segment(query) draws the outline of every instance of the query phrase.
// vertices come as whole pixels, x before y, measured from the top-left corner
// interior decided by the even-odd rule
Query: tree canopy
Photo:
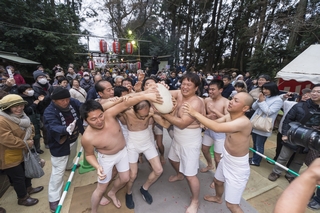
[[[51,69],[56,64],[66,65],[69,63],[74,63],[83,60],[73,53],[86,51],[83,45],[79,44],[78,37],[71,34],[80,34],[80,24],[82,20],[78,13],[82,2],[68,1],[64,4],[58,4],[53,0],[49,1],[35,0],[1,0],[0,5],[0,50],[10,52],[16,52],[21,56],[36,61],[40,62],[43,66]]]
[[[97,8],[94,3],[90,4],[90,16],[95,16],[97,21],[105,20],[105,26],[111,29],[109,37],[148,40],[152,43],[138,43],[141,55],[173,55],[168,59],[172,68],[182,63],[188,67],[202,68],[206,72],[227,68],[234,68],[242,72],[249,71],[254,75],[261,73],[267,73],[273,75],[310,45],[320,42],[320,2],[316,0],[278,0],[200,0],[196,1],[188,0],[166,0],[162,1],[154,0],[133,0],[129,1],[117,0],[104,0],[102,7]],[[0,4],[0,30],[0,50],[17,52],[25,57],[39,61],[45,66],[50,67],[57,63],[64,64],[77,62],[82,63],[87,58],[78,58],[74,52],[88,52],[83,45],[79,44],[79,37],[70,34],[87,33],[95,32],[80,32],[80,24],[86,17],[80,17],[79,11],[89,8],[81,8],[82,1],[68,0],[62,3],[52,0],[2,0]],[[151,61],[143,58],[142,64],[146,66]],[[132,31],[133,35],[128,35],[128,30]]]

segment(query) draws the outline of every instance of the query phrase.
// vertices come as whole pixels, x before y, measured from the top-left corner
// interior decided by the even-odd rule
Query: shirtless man
[[[116,196],[116,192],[124,186],[129,180],[129,167],[128,158],[125,140],[121,130],[120,124],[116,118],[118,114],[133,105],[137,104],[143,100],[147,100],[162,103],[161,97],[156,89],[154,88],[142,95],[134,97],[120,103],[115,107],[110,108],[104,112],[103,108],[100,103],[93,100],[88,100],[87,102],[83,103],[80,110],[81,116],[89,125],[82,137],[82,145],[85,151],[87,161],[97,170],[98,178],[98,183],[96,188],[92,195],[91,202],[92,213],[96,213],[100,201],[112,177],[112,169],[115,164],[118,172],[118,177],[114,182],[112,189],[108,192],[108,196],[110,197],[117,208],[121,208],[121,204]],[[96,158],[94,150],[98,151],[98,159]]]
[[[221,95],[223,88],[223,80],[213,79],[210,83],[208,87],[209,93],[209,97],[205,99],[206,114],[209,119],[215,120],[222,117],[228,113],[227,109],[229,104],[229,100]],[[214,143],[214,153],[215,167],[216,169],[220,161],[225,139],[225,133],[217,133],[212,130],[207,129],[204,134],[202,142],[202,151],[205,158],[208,164],[207,167],[200,169],[200,172],[206,172],[209,170],[213,169],[213,165],[211,156],[210,152],[210,148]]]
[[[189,185],[192,195],[192,199],[190,204],[186,211],[188,213],[196,213],[199,205],[199,196],[200,190],[199,181],[196,175],[199,167],[199,158],[202,140],[200,124],[192,117],[183,111],[182,104],[186,102],[190,104],[196,110],[204,114],[204,110],[205,110],[203,101],[197,96],[195,94],[200,84],[200,79],[196,73],[186,73],[181,79],[181,90],[170,91],[172,95],[177,101],[176,110],[171,114],[161,115],[174,126],[172,144],[168,156],[169,160],[176,172],[176,175],[170,176],[169,181],[172,182],[184,179],[185,176]]]
[[[140,152],[144,154],[152,167],[152,171],[149,175],[147,181],[141,186],[140,191],[145,201],[149,204],[153,203],[153,199],[148,191],[149,187],[159,178],[163,171],[159,156],[154,143],[151,129],[155,119],[158,123],[167,127],[169,127],[170,123],[164,120],[160,115],[154,114],[150,107],[152,107],[148,101],[143,101],[133,106],[133,109],[128,110],[123,113],[123,117],[126,121],[128,130],[127,145],[128,154],[130,169],[130,179],[127,184],[126,205],[129,209],[133,209],[134,205],[132,193],[132,187],[135,180],[137,176],[138,168],[138,164],[137,164]]]
[[[224,184],[225,186],[225,196],[226,204],[230,211],[234,213],[243,212],[239,205],[244,190],[250,175],[250,169],[248,161],[249,157],[249,145],[252,126],[250,120],[245,116],[245,112],[250,108],[253,102],[252,96],[247,93],[241,92],[233,97],[229,104],[228,109],[229,114],[226,115],[214,121],[202,115],[188,103],[183,104],[184,110],[208,128],[213,130],[216,132],[226,132],[226,139],[221,160],[216,171],[214,179],[216,192],[216,196],[205,195],[204,199],[211,202],[222,203],[222,195],[224,191]]]

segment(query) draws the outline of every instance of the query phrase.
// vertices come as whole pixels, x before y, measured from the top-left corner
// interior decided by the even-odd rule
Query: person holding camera
[[[279,125],[277,137],[277,141],[276,154],[274,158],[274,160],[283,165],[285,165],[285,164],[291,169],[295,171],[299,171],[300,167],[296,165],[293,166],[293,168],[290,166],[292,161],[293,161],[295,154],[298,148],[298,146],[287,143],[282,140],[283,135],[282,133],[282,129],[283,123],[286,117],[286,116],[290,110],[296,103],[298,102],[285,100],[284,102],[283,109],[284,113]],[[279,178],[282,171],[279,167],[275,165],[272,171],[268,177],[269,181],[275,181]],[[303,94],[300,101],[305,101],[310,98],[311,89],[306,88],[302,90],[302,94]],[[305,157],[305,154],[298,153],[295,162],[303,161]],[[293,94],[289,92],[289,93],[282,95],[282,99],[287,99],[293,96]],[[294,178],[294,176],[290,176],[289,173],[285,177],[289,182],[290,183]]]
[[[299,101],[305,101],[310,98],[311,93],[311,89],[307,88],[303,88],[301,92],[302,93],[301,97],[294,93],[290,92],[280,95],[280,96],[284,102],[283,103],[282,112],[283,110],[283,115],[279,123],[278,129],[277,140],[276,153],[274,158],[272,159],[276,162],[281,152],[282,146],[283,146],[282,135],[282,125],[286,115],[293,106],[298,103],[296,100],[298,96],[299,98],[298,102]],[[290,164],[293,159],[293,157],[292,156],[287,164],[287,166],[288,168]]]
[[[281,132],[282,130],[282,139],[284,143],[279,156],[277,162],[283,165],[288,161],[294,152],[296,152],[295,156],[289,168],[294,171],[298,173],[302,165],[305,160],[308,150],[304,147],[294,144],[288,143],[288,133],[290,129],[290,122],[297,122],[306,126],[313,127],[306,124],[307,121],[310,116],[309,115],[310,112],[320,112],[320,107],[319,109],[320,101],[320,84],[316,84],[313,88],[311,92],[311,96],[309,100],[299,102],[292,107],[285,117],[283,122]],[[281,168],[275,165],[272,172],[269,176],[268,179],[272,181],[276,180],[280,177],[282,170]],[[292,174],[288,173],[284,176],[290,183],[296,177]],[[320,203],[319,206],[320,209]]]

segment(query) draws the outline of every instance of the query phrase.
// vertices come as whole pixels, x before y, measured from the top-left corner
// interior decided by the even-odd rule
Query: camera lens
[[[320,150],[320,146],[319,135],[320,137],[319,131],[309,128],[304,126],[299,123],[293,122],[294,123],[290,123],[291,128],[289,130],[287,136],[288,134],[288,141],[292,143],[293,144],[299,145],[305,147],[319,151]]]

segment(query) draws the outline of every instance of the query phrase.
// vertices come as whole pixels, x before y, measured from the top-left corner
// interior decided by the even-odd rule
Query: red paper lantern
[[[126,45],[126,51],[128,54],[132,54],[133,52],[133,47],[132,43],[128,42]]]
[[[119,54],[120,52],[120,43],[118,41],[114,41],[113,44],[113,51],[115,54]]]
[[[102,38],[99,42],[100,52],[104,53],[108,51],[107,44],[108,43],[104,40]]]
[[[139,60],[136,64],[136,68],[139,69],[141,69],[141,62]]]
[[[91,71],[92,70],[95,68],[95,65],[93,61],[91,60],[89,60],[88,63],[88,67]]]

